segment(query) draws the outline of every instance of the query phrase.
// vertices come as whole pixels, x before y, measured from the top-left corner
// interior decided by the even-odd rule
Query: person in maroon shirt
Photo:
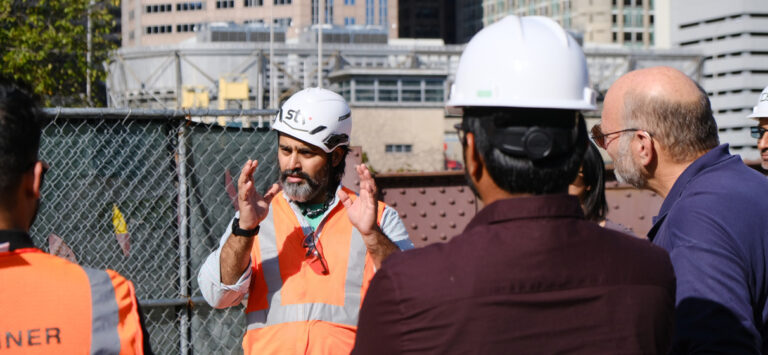
[[[436,244],[390,256],[374,276],[360,312],[356,342],[352,354],[467,354],[570,353],[603,354],[664,353],[670,345],[676,281],[667,252],[645,241],[613,231],[586,220],[577,198],[567,194],[568,185],[577,175],[588,140],[582,110],[595,110],[595,93],[589,88],[585,57],[577,43],[553,21],[547,18],[510,16],[480,31],[468,44],[460,61],[448,108],[461,110],[462,122],[457,128],[463,148],[467,182],[485,205],[461,234],[444,244]]]

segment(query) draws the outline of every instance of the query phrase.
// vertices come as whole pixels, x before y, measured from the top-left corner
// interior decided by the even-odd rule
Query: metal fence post
[[[189,280],[189,204],[187,174],[187,146],[186,137],[187,133],[186,122],[182,120],[178,135],[178,160],[177,164],[178,180],[179,239],[179,256],[180,296],[184,298],[190,297],[188,284]],[[181,311],[180,324],[180,350],[179,354],[185,355],[189,353],[189,341],[190,331],[189,308],[186,304]]]

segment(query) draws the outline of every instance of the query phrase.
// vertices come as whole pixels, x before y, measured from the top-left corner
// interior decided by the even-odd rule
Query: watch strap
[[[260,226],[258,225],[254,228],[249,230],[241,229],[239,225],[239,218],[234,218],[231,228],[231,233],[237,236],[248,237],[252,237],[259,233]]]

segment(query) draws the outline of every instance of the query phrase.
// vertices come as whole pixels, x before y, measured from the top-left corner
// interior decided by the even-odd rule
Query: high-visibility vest
[[[315,272],[305,260],[306,249],[302,245],[305,236],[311,232],[311,228],[297,219],[297,212],[280,193],[271,202],[269,213],[265,220],[261,222],[259,235],[254,241],[251,257],[253,261],[251,282],[246,310],[247,329],[243,342],[245,354],[348,354],[353,347],[359,311],[363,297],[374,274],[374,265],[360,234],[350,223],[344,206],[339,202],[328,214],[318,228],[319,238],[328,267],[329,275],[322,275]],[[385,205],[379,201],[378,208],[379,224]],[[345,189],[351,198],[355,198],[353,191]]]
[[[143,338],[133,284],[112,270],[98,270],[80,266],[58,257],[43,252],[35,248],[25,248],[0,253],[0,354],[143,354]]]

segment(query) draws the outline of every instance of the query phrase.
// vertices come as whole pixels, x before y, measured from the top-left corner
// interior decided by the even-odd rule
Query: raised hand
[[[267,192],[263,196],[255,190],[255,184],[253,178],[253,173],[258,165],[258,161],[249,159],[244,165],[238,179],[238,196],[237,200],[239,208],[240,216],[239,224],[241,229],[254,229],[262,220],[266,218],[271,201],[282,188],[277,184],[273,184]]]
[[[339,190],[338,194],[340,201],[345,207],[350,221],[354,227],[364,236],[377,232],[382,233],[377,223],[377,205],[376,196],[377,188],[368,168],[363,164],[356,167],[360,180],[360,189],[359,196],[353,201],[343,190]]]
[[[378,209],[376,198],[377,188],[368,168],[362,164],[356,167],[360,180],[360,189],[359,196],[354,201],[342,190],[338,190],[338,194],[340,201],[346,209],[350,222],[361,234],[364,242],[368,251],[372,257],[375,267],[380,268],[383,260],[398,249],[395,245],[382,231],[377,222],[378,217],[377,214]]]

